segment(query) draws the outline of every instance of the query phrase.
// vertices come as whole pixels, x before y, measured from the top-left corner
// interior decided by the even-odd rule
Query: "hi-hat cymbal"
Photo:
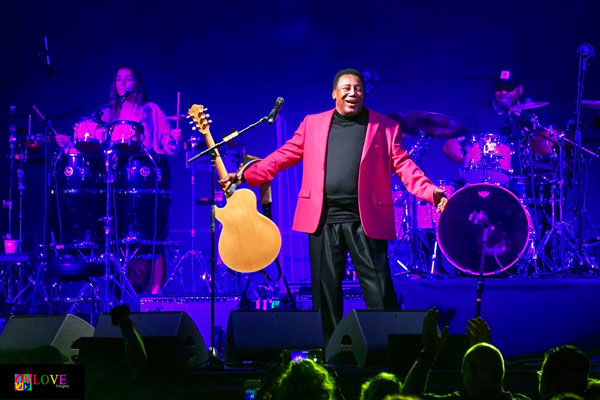
[[[515,112],[519,112],[523,110],[530,109],[540,108],[545,106],[549,104],[549,102],[531,102],[527,103],[517,104],[509,108],[509,111]]]
[[[586,108],[595,109],[600,109],[600,100],[582,100],[582,106]]]
[[[436,113],[424,111],[408,111],[410,112],[394,113],[387,115],[391,118],[400,123],[403,133],[411,135],[418,135],[422,132],[429,136],[436,138],[446,139],[464,136],[468,131],[468,127],[460,120],[454,117],[444,115]]]

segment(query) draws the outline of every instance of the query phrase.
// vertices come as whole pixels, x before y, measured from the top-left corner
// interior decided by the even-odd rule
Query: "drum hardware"
[[[201,143],[204,144],[204,139],[192,134],[183,144],[185,150],[186,168],[190,170],[190,219],[191,223],[190,232],[190,242],[191,246],[189,250],[180,255],[177,249],[172,269],[159,293],[161,294],[165,293],[170,285],[177,280],[181,288],[191,287],[191,293],[198,293],[201,287],[205,286],[210,294],[212,277],[209,271],[210,269],[203,253],[197,247],[196,210],[197,205],[211,205],[210,200],[197,200],[196,190],[197,180],[197,169],[202,164],[198,163],[193,164],[187,161],[194,155],[196,149]],[[190,261],[191,278],[187,286],[184,282],[184,269],[186,260]],[[167,119],[177,120],[186,116],[177,116],[167,117]],[[210,167],[212,173],[213,167]]]
[[[45,287],[43,283],[44,273],[43,263],[39,263],[29,255],[21,253],[19,254],[0,254],[0,297],[5,305],[11,305],[11,312],[15,312],[36,307],[42,305],[45,300],[48,296]]]
[[[432,249],[426,231],[435,228],[437,213],[430,204],[420,204],[416,197],[408,193],[405,188],[398,186],[394,207],[401,208],[403,215],[400,219],[396,216],[396,224],[402,226],[400,238],[397,242],[391,254],[395,262],[404,270],[393,275],[395,276],[410,275],[430,276],[434,273],[433,268],[428,269],[429,263],[428,254],[434,254],[437,243],[433,244],[434,248]],[[428,149],[431,138],[425,131],[421,130],[417,141],[408,151],[414,161],[418,163]],[[407,241],[410,247],[408,264],[403,263],[399,254],[401,248]],[[440,181],[440,187],[444,188],[444,182]]]
[[[111,212],[111,203],[112,177],[111,173],[113,169],[113,150],[109,148],[111,131],[109,131],[105,142],[104,157],[106,192],[105,215],[99,220],[103,222],[104,232],[104,252],[102,258],[105,268],[105,273],[104,278],[105,282],[104,289],[104,295],[101,304],[101,308],[104,312],[108,312],[112,307],[111,299],[115,298],[115,291],[117,287],[121,292],[119,297],[129,296],[137,301],[137,295],[130,282],[127,277],[125,265],[121,263],[115,252],[111,252],[111,233],[111,223],[113,219]],[[117,274],[113,275],[111,269],[111,261]],[[118,241],[113,244],[118,248]]]
[[[179,285],[185,292],[186,285],[184,281],[183,263],[188,258],[193,261],[191,270],[192,274],[192,292],[195,293],[201,292],[197,286],[196,278],[200,277],[201,282],[209,294],[211,291],[211,286],[212,278],[209,272],[209,268],[202,252],[201,251],[192,249],[179,256],[178,251],[176,253],[174,267],[165,282],[159,293],[160,294],[164,294],[171,282],[175,282],[176,278]],[[202,272],[201,274],[196,272],[195,264],[197,264]],[[219,287],[215,286],[217,291]]]
[[[538,253],[543,255],[545,262],[550,264],[556,272],[566,271],[572,268],[577,254],[582,254],[586,258],[586,262],[593,269],[598,269],[584,253],[578,253],[578,237],[572,232],[573,224],[565,220],[563,207],[565,203],[565,171],[566,165],[564,153],[565,142],[570,143],[573,147],[578,148],[577,144],[567,138],[565,132],[548,127],[540,126],[555,138],[558,145],[558,178],[551,181],[552,184],[550,197],[551,213],[551,229],[546,232],[538,247]],[[544,253],[545,249],[550,245],[552,250],[558,247],[558,254],[550,260]],[[581,151],[591,152],[588,149],[581,147]],[[558,192],[558,201],[556,198],[556,192]],[[556,209],[558,209],[558,216],[556,216]],[[577,181],[576,176],[573,181]],[[577,207],[575,210],[577,215]]]
[[[594,48],[588,43],[583,43],[578,46],[579,61],[576,104],[575,115],[574,134],[575,140],[573,156],[573,175],[574,206],[576,227],[576,255],[572,260],[574,269],[584,272],[590,270],[597,274],[600,270],[597,264],[592,261],[586,253],[583,246],[584,240],[584,228],[585,200],[584,196],[585,190],[584,186],[588,183],[583,181],[586,175],[584,169],[584,152],[597,157],[599,156],[584,148],[582,144],[581,117],[583,98],[583,92],[585,87],[585,75],[590,58],[594,56]]]

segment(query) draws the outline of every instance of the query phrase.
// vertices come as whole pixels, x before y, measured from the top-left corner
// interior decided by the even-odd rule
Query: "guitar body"
[[[259,271],[271,264],[278,255],[281,247],[281,236],[278,228],[274,222],[257,212],[257,200],[253,191],[246,189],[239,189],[229,196],[225,208],[215,208],[215,217],[223,226],[219,240],[218,248],[222,261],[231,269],[237,272],[249,273]],[[210,122],[203,106],[195,104],[188,111],[189,116],[193,119],[196,129],[204,135],[207,146],[212,148],[215,144],[209,129]],[[228,175],[219,153],[215,150],[216,154],[215,165],[220,178],[223,179]]]
[[[218,245],[219,253],[224,263],[230,268],[238,272],[250,273],[258,271],[273,262],[278,255],[281,245],[281,238],[279,230],[275,223],[257,211],[256,205],[257,201],[253,191],[246,189],[238,189],[227,200],[227,204],[222,208],[215,208],[215,216],[223,225]]]

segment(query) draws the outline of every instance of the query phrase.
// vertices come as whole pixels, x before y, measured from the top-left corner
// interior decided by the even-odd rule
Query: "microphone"
[[[132,94],[131,90],[127,90],[122,96],[119,96],[119,101],[121,106],[122,106],[126,99]]]
[[[273,108],[267,118],[267,122],[272,125],[279,112],[284,102],[284,100],[282,97],[278,97]]]
[[[578,46],[577,52],[584,58],[594,57],[595,56],[594,49],[592,45],[588,43],[583,43]]]

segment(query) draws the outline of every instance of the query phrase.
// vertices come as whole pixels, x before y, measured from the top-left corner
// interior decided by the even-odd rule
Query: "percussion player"
[[[129,122],[143,126],[143,133],[129,138],[134,142],[141,142],[152,155],[160,157],[174,155],[178,150],[178,144],[183,138],[181,130],[172,128],[164,113],[157,104],[149,101],[141,75],[136,68],[124,65],[117,69],[110,90],[111,104],[99,112],[100,119],[109,125],[117,121]],[[158,256],[154,261],[139,259],[133,259],[128,268],[128,278],[137,292],[142,292],[149,289],[152,294],[159,293],[166,277],[166,264],[162,248],[158,247],[157,252]],[[55,139],[59,147],[67,149],[73,147],[69,136],[59,134]],[[158,238],[164,239],[169,230],[166,226],[157,226]],[[168,175],[168,171],[163,171],[164,175]],[[112,137],[113,142],[118,138]],[[164,180],[169,176],[163,176]],[[153,218],[150,214],[147,218]],[[160,210],[164,213],[169,211]]]
[[[142,77],[136,68],[124,65],[118,68],[110,91],[110,97],[114,99],[112,105],[102,111],[101,119],[109,124],[118,121],[127,121],[140,122],[143,128],[142,144],[155,155],[174,155],[177,151],[178,144],[183,138],[181,130],[172,128],[163,111],[154,103],[149,101],[146,92]],[[154,260],[134,259],[130,262],[128,270],[128,278],[137,292],[145,291],[150,284],[150,293],[157,294],[160,290],[166,277],[166,263],[164,253],[164,249],[160,248],[158,257]],[[160,232],[159,239],[165,239],[169,229],[165,226],[159,226],[155,228]],[[168,179],[167,175],[162,179]]]

